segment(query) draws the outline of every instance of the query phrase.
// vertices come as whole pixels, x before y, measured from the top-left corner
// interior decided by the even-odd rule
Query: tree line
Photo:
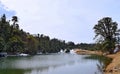
[[[112,20],[113,19],[109,17],[105,17],[99,20],[97,24],[93,27],[95,34],[96,34],[94,39],[96,39],[96,43],[89,43],[91,44],[85,43],[81,43],[75,44],[74,42],[70,41],[71,42],[67,42],[64,40],[60,40],[56,38],[50,39],[50,37],[42,34],[35,34],[33,35],[28,32],[26,32],[22,29],[20,29],[18,21],[18,17],[17,16],[13,16],[12,19],[8,20],[6,20],[6,16],[7,15],[3,14],[0,19],[0,52],[7,52],[8,54],[25,53],[32,54],[36,54],[37,52],[48,53],[54,53],[58,52],[62,49],[63,50],[67,49],[67,53],[70,49],[78,48],[79,49],[94,50],[98,50],[107,51],[111,53],[113,52],[113,48],[114,49],[116,44],[119,44],[120,40],[120,30],[118,28],[118,24]]]
[[[6,20],[6,16],[7,15],[3,14],[0,19],[0,52],[7,52],[9,54],[23,53],[32,54],[36,54],[37,52],[48,53],[54,53],[59,52],[62,48],[63,50],[66,49],[69,51],[69,50],[74,48],[78,48],[81,46],[78,44],[73,43],[75,42],[65,42],[65,40],[60,40],[56,38],[50,39],[50,37],[42,34],[35,34],[33,35],[27,32],[26,32],[22,29],[20,29],[18,22],[18,18],[17,16],[13,16],[12,19],[8,20]],[[11,23],[12,21],[12,25]]]

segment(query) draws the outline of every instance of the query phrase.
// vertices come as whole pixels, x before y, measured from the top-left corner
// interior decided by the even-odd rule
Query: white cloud
[[[108,0],[70,0],[1,0],[2,4],[6,6],[7,10],[14,10],[19,18],[20,22],[20,27],[27,31],[31,33],[42,33],[50,36],[51,37],[55,37],[69,41],[80,42],[94,42],[92,41],[94,34],[92,28],[97,22],[97,20],[103,17],[104,16],[114,16],[112,12],[118,12],[118,10],[111,11],[115,8],[120,5],[117,2],[114,2],[118,4],[114,5],[112,5],[114,0],[109,0],[109,3]],[[110,8],[110,7],[114,7],[111,9]],[[117,17],[112,17],[115,18]],[[117,1],[119,0],[115,0]]]

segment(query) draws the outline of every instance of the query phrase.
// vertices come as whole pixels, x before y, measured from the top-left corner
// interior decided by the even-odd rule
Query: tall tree
[[[6,23],[6,15],[4,13],[1,18],[2,23]]]
[[[13,16],[12,19],[13,23],[13,27],[16,28],[16,24],[19,25],[17,24],[18,20],[18,17],[17,16]]]
[[[111,52],[111,49],[115,47],[114,46],[116,41],[116,33],[118,30],[118,26],[117,28],[118,24],[117,23],[112,21],[112,18],[108,17],[103,17],[105,18],[100,19],[96,25],[93,27],[95,28],[93,28],[96,34],[95,39],[98,38],[97,40],[99,41],[97,42],[101,44],[103,48],[102,49],[106,51],[106,50],[110,52]]]

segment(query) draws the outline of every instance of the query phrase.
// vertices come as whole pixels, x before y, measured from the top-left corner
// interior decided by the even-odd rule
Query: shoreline
[[[87,54],[92,55],[93,54],[100,55],[104,55],[105,57],[112,58],[112,59],[111,63],[108,64],[104,70],[103,68],[104,74],[120,74],[120,52],[118,52],[114,54],[104,54],[104,53],[100,51],[96,51],[84,50],[77,49],[74,51],[78,54],[85,55],[89,55]]]
[[[110,58],[112,58],[112,60],[110,64],[106,67],[104,74],[120,74],[120,52],[117,53],[108,55],[105,55]]]
[[[75,53],[83,55],[90,55],[94,54],[99,55],[103,55],[103,52],[99,51],[95,51],[85,50],[79,49],[75,49]]]

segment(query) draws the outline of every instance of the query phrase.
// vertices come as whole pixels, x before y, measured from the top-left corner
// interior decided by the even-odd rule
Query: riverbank
[[[109,55],[105,55],[108,57],[113,59],[111,63],[106,67],[104,74],[120,74],[120,52],[117,52],[119,53]]]
[[[84,55],[82,54],[87,55],[89,54],[90,55],[94,54],[99,55],[103,55],[109,58],[112,58],[112,60],[110,64],[103,70],[104,72],[104,74],[120,74],[120,52],[119,52],[115,54],[104,54],[103,52],[99,51],[94,51],[84,50],[76,49],[75,51],[77,54]]]
[[[93,55],[91,54],[103,55],[103,52],[99,51],[95,51],[85,50],[79,49],[75,49],[75,53],[82,55]]]

